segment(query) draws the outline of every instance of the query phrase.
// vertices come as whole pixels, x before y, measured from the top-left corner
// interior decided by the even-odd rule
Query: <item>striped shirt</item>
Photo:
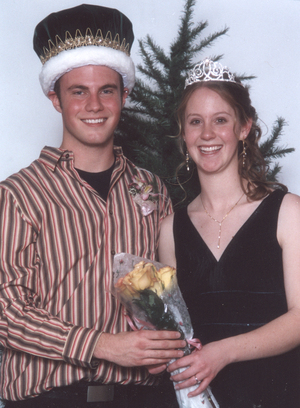
[[[120,148],[115,147],[116,163],[112,174],[109,192],[106,203],[90,185],[80,178],[74,167],[73,152],[47,147],[42,150],[40,158],[27,167],[0,183],[0,343],[4,348],[0,379],[0,394],[4,399],[15,400],[37,395],[54,387],[69,385],[81,380],[123,384],[134,383],[152,384],[153,380],[144,368],[125,368],[106,361],[93,358],[93,352],[101,331],[115,333],[130,330],[118,302],[111,294],[112,282],[112,266],[114,254],[124,252],[154,260],[157,256],[160,221],[173,210],[165,187],[159,178],[147,171],[136,167],[124,157]],[[159,195],[157,210],[145,217],[129,192],[134,174],[148,183],[156,179]]]

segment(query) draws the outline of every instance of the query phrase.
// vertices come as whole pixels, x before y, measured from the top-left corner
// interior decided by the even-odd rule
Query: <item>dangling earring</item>
[[[190,165],[189,167],[190,159],[189,154],[187,149],[186,151],[186,158],[185,160],[186,164],[186,168],[189,173],[190,170]]]
[[[247,145],[244,139],[243,140],[243,144],[242,159],[242,164],[243,168],[245,167],[246,163],[246,158],[247,154],[246,149]]]

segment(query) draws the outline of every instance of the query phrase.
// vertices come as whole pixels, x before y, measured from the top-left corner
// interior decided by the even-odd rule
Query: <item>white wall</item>
[[[277,116],[283,116],[290,125],[286,127],[282,144],[294,147],[298,150],[280,161],[284,169],[279,179],[288,186],[291,191],[300,194],[300,141],[298,126],[298,119],[300,111],[299,80],[298,68],[300,59],[299,34],[300,12],[300,0],[197,0],[194,21],[208,20],[209,26],[205,31],[207,35],[227,25],[230,29],[228,35],[220,39],[203,57],[219,53],[224,53],[223,63],[238,73],[256,74],[257,79],[251,81],[252,93],[252,101],[264,123],[270,128]],[[0,0],[1,13],[0,18],[0,49],[1,53],[0,66],[2,89],[0,101],[0,117],[2,132],[0,140],[0,180],[26,166],[37,157],[44,145],[59,146],[61,138],[61,122],[60,117],[43,94],[38,81],[38,76],[41,65],[32,48],[32,38],[35,25],[49,13],[80,4],[80,1],[70,0]],[[135,62],[139,61],[137,39],[144,38],[146,34],[150,33],[157,43],[166,49],[175,36],[185,0],[133,0],[129,1],[115,0],[94,0],[95,4],[118,8],[126,14],[133,22],[136,40],[132,52],[132,56]]]

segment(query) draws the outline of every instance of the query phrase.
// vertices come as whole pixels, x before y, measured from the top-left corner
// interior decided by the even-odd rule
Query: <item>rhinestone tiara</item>
[[[185,82],[185,88],[190,85],[197,82],[212,81],[222,81],[235,83],[239,85],[243,86],[240,81],[236,78],[234,74],[230,72],[228,68],[225,66],[206,57],[202,62],[197,63],[192,70],[189,71],[188,76]]]
[[[107,47],[122,51],[128,56],[130,55],[129,49],[130,49],[129,45],[124,38],[120,43],[120,38],[118,33],[113,40],[110,30],[104,37],[100,28],[94,37],[89,27],[86,31],[85,36],[83,36],[80,30],[76,30],[74,39],[68,31],[65,34],[65,39],[63,42],[57,34],[56,36],[56,45],[49,39],[48,44],[49,49],[43,47],[44,55],[40,55],[40,59],[43,65],[52,57],[57,55],[62,51],[90,45],[101,46]]]

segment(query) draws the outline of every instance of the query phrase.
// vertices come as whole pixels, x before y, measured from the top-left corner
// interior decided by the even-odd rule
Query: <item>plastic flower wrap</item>
[[[125,307],[138,329],[150,329],[179,331],[187,341],[187,345],[184,350],[186,356],[192,352],[189,342],[193,343],[193,329],[188,311],[177,283],[176,271],[174,268],[128,254],[122,253],[115,256],[113,270],[114,278],[114,293]],[[180,408],[218,408],[219,406],[211,392],[209,387],[202,393],[195,397],[190,398],[186,395],[198,387],[198,383],[195,386],[175,391]],[[178,373],[178,370],[172,374]]]

